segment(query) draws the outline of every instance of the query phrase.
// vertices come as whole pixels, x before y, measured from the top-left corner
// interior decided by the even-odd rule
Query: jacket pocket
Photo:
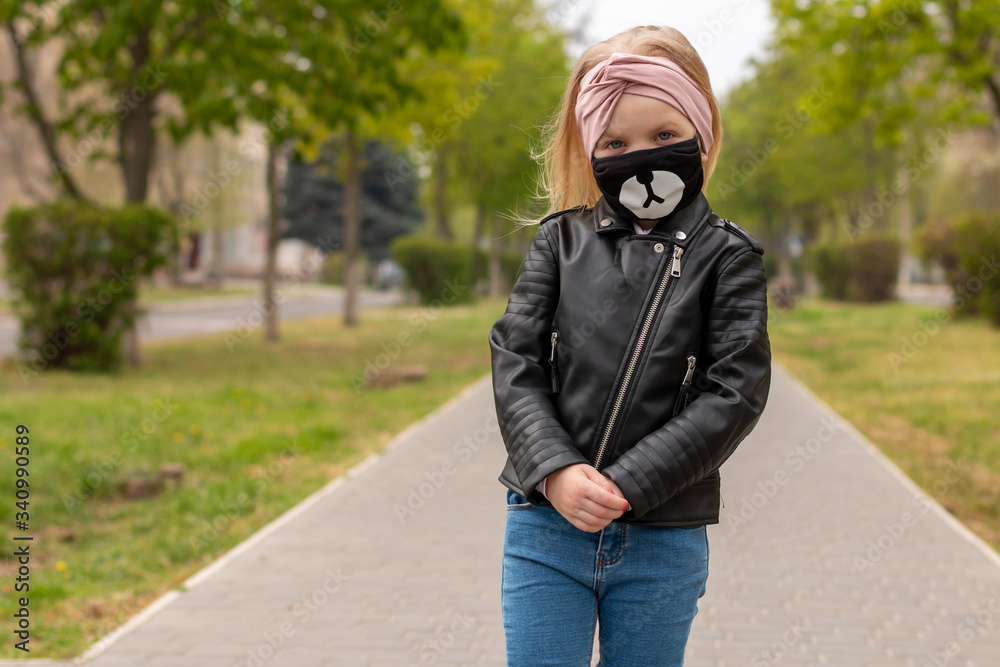
[[[676,417],[697,395],[693,386],[693,380],[697,362],[696,356],[692,355],[687,355],[687,368],[676,399],[672,416]]]
[[[551,382],[551,388],[553,396],[559,394],[560,390],[560,380],[558,370],[556,357],[559,338],[559,331],[553,328],[550,335],[550,355],[549,359]]]

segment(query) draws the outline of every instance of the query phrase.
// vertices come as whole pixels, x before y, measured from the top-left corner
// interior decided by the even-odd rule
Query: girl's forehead
[[[627,128],[658,124],[668,122],[679,124],[685,129],[694,128],[690,120],[677,108],[661,100],[636,94],[624,93],[612,111],[607,131],[619,131]]]

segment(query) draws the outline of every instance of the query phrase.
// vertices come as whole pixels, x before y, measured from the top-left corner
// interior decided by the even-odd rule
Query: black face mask
[[[624,218],[630,220],[652,220],[664,218],[676,210],[682,209],[694,201],[701,189],[704,179],[698,135],[691,139],[665,146],[599,158],[592,158],[592,168],[598,187],[613,210]]]

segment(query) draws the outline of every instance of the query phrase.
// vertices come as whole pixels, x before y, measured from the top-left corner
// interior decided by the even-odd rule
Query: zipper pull
[[[681,257],[684,252],[684,248],[675,244],[673,253],[671,273],[671,277],[681,277]]]
[[[684,377],[682,384],[684,385],[688,385],[691,383],[696,363],[696,357],[692,355],[687,357],[688,366],[687,367],[687,371]]]
[[[549,361],[551,372],[551,385],[553,395],[558,394],[560,390],[558,373],[556,365],[556,347],[558,342],[559,334],[558,330],[553,330],[550,337],[551,343],[551,348]]]

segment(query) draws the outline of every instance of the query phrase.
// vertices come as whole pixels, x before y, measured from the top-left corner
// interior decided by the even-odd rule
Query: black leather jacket
[[[770,382],[770,348],[766,329],[767,307],[761,245],[745,230],[714,215],[702,194],[690,205],[657,223],[648,235],[635,234],[631,221],[620,218],[602,198],[594,208],[577,208],[551,215],[541,222],[510,295],[506,311],[490,330],[493,387],[499,426],[509,456],[499,481],[532,503],[552,507],[535,486],[550,473],[569,464],[590,463],[618,484],[632,508],[616,521],[645,525],[688,526],[719,523],[720,466],[757,423],[766,403]]]

